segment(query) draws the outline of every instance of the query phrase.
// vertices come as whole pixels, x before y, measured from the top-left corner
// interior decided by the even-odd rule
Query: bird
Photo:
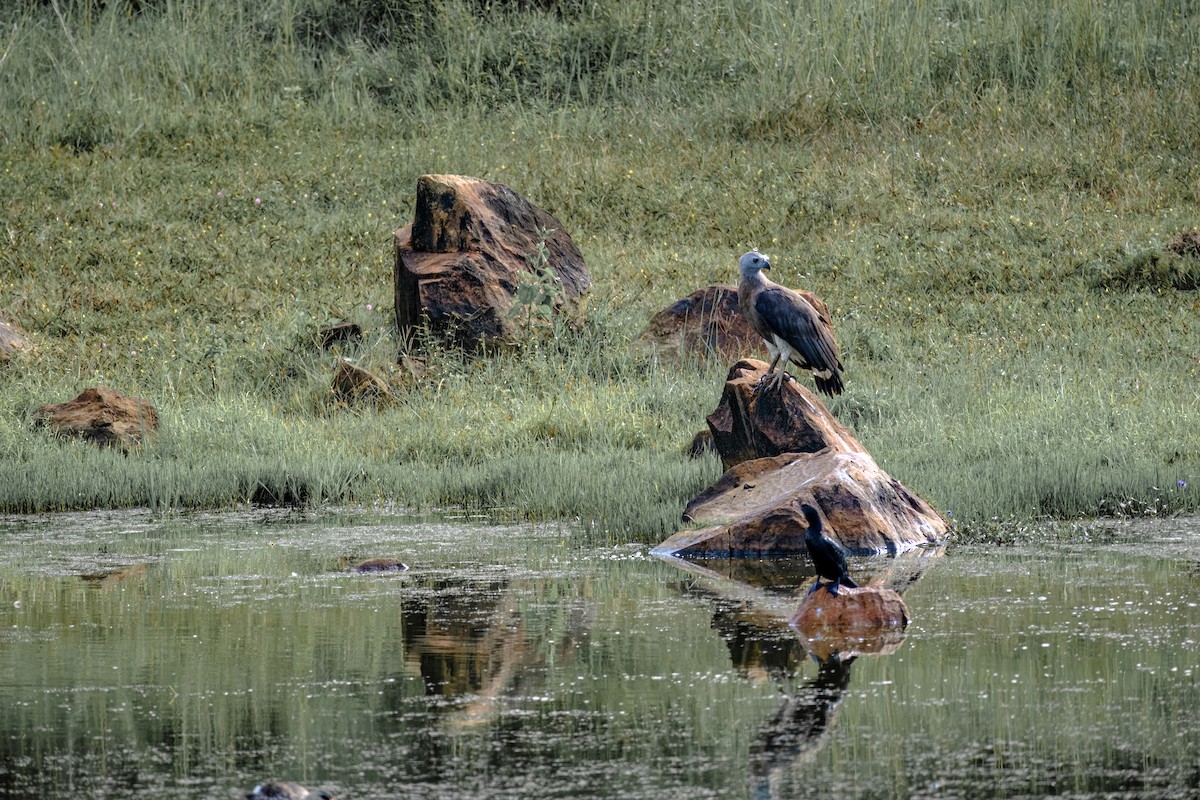
[[[811,370],[816,388],[829,396],[839,395],[844,389],[841,374],[843,367],[838,355],[838,348],[828,310],[823,301],[811,292],[791,290],[768,279],[762,272],[771,266],[767,255],[751,250],[740,257],[739,264],[738,298],[740,311],[765,342],[772,359],[770,366],[757,386],[757,391],[779,366],[769,387],[776,390],[788,376],[786,370],[789,360],[800,368]]]
[[[290,782],[272,782],[257,785],[251,792],[245,795],[245,800],[334,800],[331,794],[323,790],[311,790],[299,784]]]
[[[826,579],[825,587],[828,592],[834,596],[838,595],[840,585],[853,589],[858,586],[849,575],[847,565],[845,552],[840,545],[823,534],[823,524],[820,514],[812,505],[805,503],[799,508],[808,525],[804,538],[806,546],[817,573],[817,578],[808,593],[813,593],[822,586],[821,579]]]

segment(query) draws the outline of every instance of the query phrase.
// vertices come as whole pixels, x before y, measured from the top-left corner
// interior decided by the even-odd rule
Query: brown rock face
[[[560,221],[515,193],[510,187],[473,178],[450,175],[424,175],[418,180],[413,223],[395,232],[395,309],[400,334],[408,338],[426,319],[435,334],[448,335],[469,350],[498,343],[513,336],[513,327],[507,317],[523,275],[530,279],[537,277],[530,265],[546,230],[554,231],[544,240],[548,263],[561,283],[561,300],[570,302],[586,294],[591,282],[581,254]]]
[[[158,416],[154,404],[144,399],[130,397],[107,387],[96,387],[87,389],[73,400],[64,403],[42,405],[33,412],[32,421],[37,426],[48,426],[61,435],[127,450],[143,444],[155,434],[158,428]]]
[[[753,388],[768,366],[758,361],[741,361],[732,368],[718,409],[708,419],[714,445],[728,468],[723,477],[689,503],[682,519],[702,527],[678,532],[653,550],[660,555],[712,557],[807,555],[803,535],[807,527],[799,508],[805,501],[821,508],[827,524],[825,534],[856,554],[894,553],[943,540],[950,529],[945,519],[927,503],[881,469],[853,435],[832,416],[822,402],[798,381],[787,381],[778,392],[767,389],[755,396]]]
[[[718,408],[706,418],[715,447],[727,469],[744,461],[788,453],[815,453],[829,447],[844,452],[865,452],[864,448],[832,414],[820,399],[797,381],[786,381],[781,391],[762,391],[755,395],[755,386],[769,365],[757,360],[745,358],[731,367]]]
[[[714,285],[700,289],[659,312],[654,316],[640,336],[640,340],[664,356],[678,360],[693,354],[729,360],[761,346],[761,340],[738,310],[737,287],[726,285]]]

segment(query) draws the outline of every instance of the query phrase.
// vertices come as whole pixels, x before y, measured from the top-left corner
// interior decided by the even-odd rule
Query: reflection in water
[[[757,680],[769,680],[781,688],[784,696],[775,710],[759,728],[749,749],[751,796],[756,799],[780,797],[781,776],[815,754],[827,737],[850,683],[852,663],[862,655],[885,655],[897,652],[905,637],[904,630],[880,629],[845,635],[809,637],[788,623],[814,572],[811,562],[803,558],[722,560],[695,562],[670,559],[697,579],[683,587],[687,594],[707,597],[716,605],[711,624],[728,647],[733,666],[743,675]],[[934,547],[887,559],[874,558],[855,568],[864,585],[888,585],[901,593],[913,586],[945,550]],[[819,666],[816,675],[795,686],[796,680],[808,658]]]
[[[786,696],[774,714],[763,724],[750,747],[750,777],[753,798],[771,798],[779,796],[772,789],[772,778],[780,772],[790,769],[794,764],[817,749],[830,728],[850,682],[850,668],[856,657],[843,658],[835,654],[819,663],[817,675]]]

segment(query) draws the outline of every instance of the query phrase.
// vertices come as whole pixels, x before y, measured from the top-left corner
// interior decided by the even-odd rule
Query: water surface
[[[714,562],[688,568],[653,558],[642,546],[594,547],[554,527],[488,526],[467,520],[427,521],[379,512],[311,516],[267,511],[159,519],[138,511],[0,519],[0,797],[235,797],[268,777],[332,789],[340,798],[794,798],[838,794],[879,798],[1200,797],[1200,532],[1194,520],[1115,527],[1103,540],[1024,548],[956,547],[939,558],[853,561],[854,574],[902,588],[913,622],[887,653],[816,660],[787,622],[810,578],[803,562]],[[399,557],[412,567],[402,574],[350,575],[348,565],[374,555]]]

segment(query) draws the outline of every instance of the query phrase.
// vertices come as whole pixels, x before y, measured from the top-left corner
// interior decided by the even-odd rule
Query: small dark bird
[[[778,368],[769,387],[777,389],[787,376],[786,368],[789,361],[812,372],[816,389],[830,396],[842,393],[844,387],[841,375],[842,367],[828,309],[818,297],[810,292],[792,290],[771,281],[761,272],[771,267],[767,257],[755,250],[743,255],[739,262],[738,298],[740,312],[765,342],[772,359],[764,380]]]
[[[819,512],[810,504],[803,504],[800,509],[806,520],[808,527],[805,533],[805,543],[818,577],[808,593],[810,594],[820,588],[822,577],[826,580],[825,589],[831,594],[837,596],[840,585],[857,589],[857,584],[849,577],[845,553],[841,546],[823,534],[822,528],[823,524]]]
[[[328,792],[321,790],[311,790],[299,784],[288,782],[268,782],[256,786],[250,793],[245,795],[245,800],[335,800]]]

